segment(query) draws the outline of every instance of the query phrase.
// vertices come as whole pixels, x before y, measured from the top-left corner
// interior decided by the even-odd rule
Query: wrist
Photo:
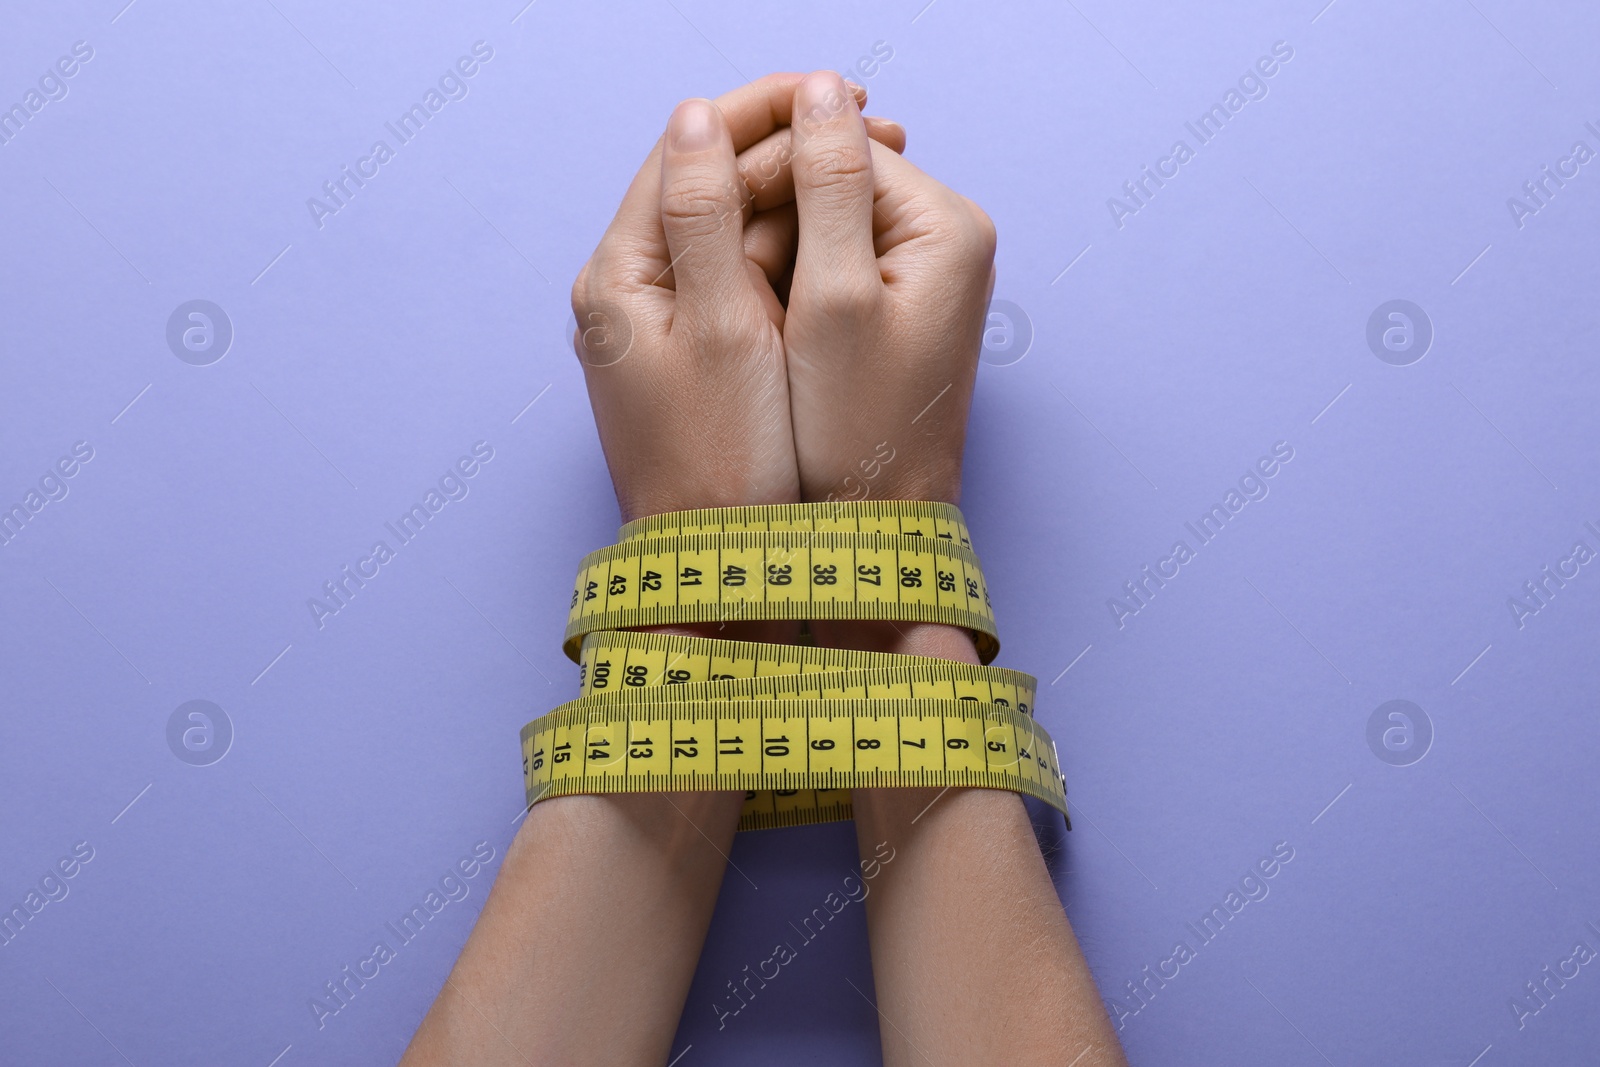
[[[936,623],[910,623],[881,620],[815,620],[810,623],[811,633],[819,646],[927,657],[979,665],[980,661],[971,632],[959,627]]]
[[[798,640],[801,624],[797,621],[778,619],[774,620],[740,620],[641,627],[630,628],[638,632],[685,636],[716,640],[726,640],[774,644],[794,644]]]
[[[814,638],[819,646],[937,658],[978,665],[980,661],[971,632],[958,627],[934,623],[900,623],[872,620],[822,621],[809,624]],[[992,797],[965,801],[955,806],[964,811],[983,812],[989,817],[1006,817],[1015,795],[987,790],[953,789],[883,788],[852,790],[858,832],[876,840],[893,836],[903,840],[910,827],[931,807],[965,793],[995,793]]]
[[[673,480],[659,477],[621,478],[613,477],[614,488],[623,524],[643,518],[675,512],[731,507],[792,504],[801,501],[796,474],[762,478],[756,475],[742,476],[725,469],[705,471],[701,476]]]
[[[659,497],[632,496],[623,492],[619,486],[617,490],[620,510],[624,525],[639,519],[673,512],[728,507],[796,503],[799,494],[791,485],[763,491],[746,485],[732,492],[726,488],[685,493],[678,491]],[[639,632],[656,633],[719,640],[729,640],[777,644],[794,644],[799,638],[801,624],[797,621],[736,619],[720,621],[630,628]]]
[[[744,803],[744,792],[698,791],[677,793],[579,794],[549,798],[533,806],[519,827],[505,861],[506,867],[547,866],[550,852],[587,851],[624,857],[635,868],[656,868],[658,880],[670,872],[685,873],[681,864],[692,856],[709,862],[713,857],[699,856],[707,841],[730,841]]]

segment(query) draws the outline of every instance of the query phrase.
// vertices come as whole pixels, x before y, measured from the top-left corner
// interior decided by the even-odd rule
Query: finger
[[[786,207],[785,225],[792,230],[794,199],[791,138],[789,129],[780,129],[739,155],[737,165],[744,184],[743,217],[747,227],[763,214]],[[903,150],[906,140],[905,128],[890,119],[865,118],[869,137],[895,154]],[[776,272],[764,269],[767,277],[774,285],[792,269],[795,250],[792,233],[784,254],[785,258]],[[655,285],[667,289],[674,288],[673,272],[668,268],[653,275]],[[751,247],[747,238],[747,255]]]
[[[738,168],[744,183],[743,219],[748,225],[754,215],[793,203],[792,142],[789,129],[783,127],[738,155]],[[906,143],[906,131],[899,123],[884,118],[866,117],[869,138],[896,153],[902,152]],[[663,235],[659,240],[661,252],[654,256],[633,256],[635,261],[649,264],[635,272],[659,287],[670,290],[674,287],[673,274],[668,264]],[[638,180],[642,181],[648,172],[642,170]],[[613,248],[613,255],[622,250]]]
[[[941,196],[942,185],[915,165],[898,154],[880,150],[873,151],[874,194],[873,231],[876,254],[881,257],[888,250],[932,231],[935,221],[926,216],[926,207]]]
[[[792,162],[793,146],[791,131],[785,127],[771,134],[739,155],[739,170],[744,179],[751,212],[761,212],[792,201],[794,197]],[[903,151],[906,143],[906,131],[900,124],[886,119],[870,117],[865,119],[868,137],[897,153]]]
[[[663,274],[670,260],[661,226],[659,206],[662,143],[658,141],[633,179],[616,214],[602,238],[594,257],[597,273],[611,282],[650,285]],[[804,76],[797,73],[771,74],[725,94],[715,101],[724,116],[737,151],[754,145],[790,121],[794,93]],[[851,98],[863,103],[867,97],[864,87],[853,86]]]
[[[746,226],[743,237],[745,257],[757,267],[768,284],[775,286],[784,278],[792,267],[796,251],[798,232],[798,219],[793,202],[756,214]]]
[[[875,116],[865,116],[864,120],[869,138],[881,144],[896,153],[903,153],[907,143],[906,129],[899,123],[889,119]]]
[[[756,215],[745,228],[743,238],[749,282],[773,326],[781,332],[786,316],[785,301],[787,294],[789,274],[792,269],[798,233],[798,223],[794,204],[790,203]]]
[[[735,149],[742,152],[780,128],[791,125],[794,95],[806,76],[798,73],[779,73],[769,75],[724,94],[714,101],[724,114]],[[867,93],[861,85],[846,82],[846,90],[859,107],[865,104]]]
[[[708,100],[696,99],[682,102],[671,115],[662,154],[659,212],[674,275],[679,316],[702,323],[711,321],[712,312],[754,297],[748,281],[743,241],[742,192],[738,179],[733,145],[721,110]]]
[[[797,73],[778,73],[769,75],[724,94],[713,101],[722,112],[736,152],[743,152],[788,126],[791,118],[794,93],[804,76]],[[658,141],[628,192],[617,217],[621,220],[625,212],[633,222],[656,218],[655,196],[658,190],[661,143]],[[851,95],[860,105],[866,101],[866,89],[850,82]]]
[[[877,278],[872,236],[873,180],[872,144],[854,101],[836,73],[820,72],[807,76],[795,90],[792,135],[795,140],[793,174],[801,235],[796,264],[796,288],[833,282],[861,284]]]
[[[930,272],[939,273],[992,261],[996,238],[993,223],[976,204],[950,189],[897,154],[873,144],[874,188],[873,238],[880,276],[886,285],[893,285],[898,277]]]

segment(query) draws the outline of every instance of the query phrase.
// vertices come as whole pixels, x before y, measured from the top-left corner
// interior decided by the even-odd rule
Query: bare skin
[[[809,501],[851,495],[853,481],[873,497],[958,502],[967,417],[994,273],[995,227],[977,206],[870,140],[854,100],[837,77],[819,73],[801,83],[794,102],[794,165],[800,240],[784,335],[801,490]],[[994,1062],[1111,1065],[1126,1062],[1054,888],[1020,797],[1004,791],[856,790],[854,801],[860,855],[866,859],[881,841],[897,849],[866,902],[886,1065]],[[811,627],[820,644],[979,662],[969,634],[946,626],[816,621]],[[878,442],[888,442],[895,458],[884,464]]]
[[[957,501],[967,412],[992,274],[994,229],[980,210],[902,160],[903,130],[859,115],[864,93],[824,74],[770,76],[717,100],[680,104],[572,293],[590,396],[624,519],[685,508],[871,496]],[[715,902],[740,807],[740,793],[557,798],[535,806],[523,822],[471,937],[402,1064],[665,1063]],[[858,838],[864,859],[884,840],[896,850],[866,902],[886,1064],[1071,1063],[1078,1067],[1125,1063],[1016,795],[981,790],[856,792]],[[977,662],[970,636],[950,627],[814,623],[819,642]],[[715,635],[765,641],[793,640],[788,624],[744,623]]]

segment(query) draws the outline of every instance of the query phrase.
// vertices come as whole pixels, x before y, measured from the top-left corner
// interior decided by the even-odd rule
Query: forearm
[[[744,794],[702,793],[556,797],[533,806],[518,831],[478,921],[460,957],[402,1061],[403,1067],[444,1065],[665,1063],[716,901]],[[793,623],[662,628],[697,636],[772,641],[792,640]]]
[[[520,828],[469,941],[401,1063],[405,1067],[470,1063],[476,1065],[664,1063],[714,906],[743,795],[735,792],[562,797],[535,805]]]
[[[1009,792],[975,789],[856,790],[853,796],[861,859],[894,857],[882,866],[866,903],[885,1064],[1072,1063],[1077,1067],[1109,1067],[1126,1063],[1041,855],[1021,798]],[[814,624],[819,643],[977,663],[976,653],[966,632],[943,626],[870,623]]]

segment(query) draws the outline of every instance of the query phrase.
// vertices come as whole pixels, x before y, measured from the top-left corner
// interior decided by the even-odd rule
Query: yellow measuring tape
[[[581,697],[524,726],[521,737],[528,804],[563,794],[743,789],[747,794],[740,830],[849,819],[851,788],[911,786],[999,788],[1034,796],[1066,813],[1065,788],[1054,743],[1032,716],[1037,680],[1021,672],[920,657],[617,631],[623,628],[769,619],[880,619],[951,624],[971,630],[986,664],[999,650],[989,598],[964,520],[956,508],[939,503],[877,501],[716,509],[659,515],[624,526],[617,544],[584,557],[574,586],[564,647],[579,662]]]

